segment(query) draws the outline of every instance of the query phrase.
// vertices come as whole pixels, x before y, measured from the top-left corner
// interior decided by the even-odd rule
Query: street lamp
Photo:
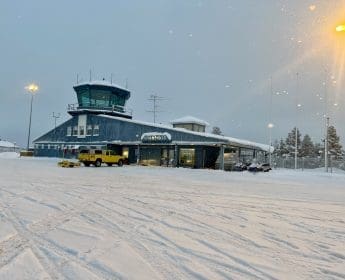
[[[271,151],[272,143],[272,129],[274,126],[274,124],[273,123],[269,123],[268,125],[269,131],[269,163],[271,167],[272,155]]]
[[[27,145],[26,150],[29,151],[30,138],[31,128],[32,110],[33,98],[35,94],[39,89],[38,85],[34,84],[36,83],[32,83],[28,85],[24,88],[31,94],[30,111],[29,124],[28,134]]]
[[[302,104],[298,103],[299,85],[299,73],[296,73],[296,120],[295,135],[295,139],[294,164],[294,169],[297,170],[298,164],[298,124],[299,120],[298,115],[298,108],[299,110],[302,106]]]
[[[339,25],[335,28],[336,32],[345,32],[345,25]]]

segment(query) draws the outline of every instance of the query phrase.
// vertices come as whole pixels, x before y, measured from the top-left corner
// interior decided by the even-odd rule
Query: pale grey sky
[[[0,137],[24,145],[27,137],[30,96],[24,90],[25,85],[33,81],[39,84],[40,90],[34,100],[32,131],[33,140],[53,127],[52,112],[62,113],[59,123],[69,118],[66,109],[68,103],[77,103],[72,86],[76,83],[76,75],[87,81],[90,68],[95,79],[110,78],[111,72],[116,83],[124,85],[127,77],[132,96],[127,105],[133,109],[135,119],[151,121],[149,97],[153,92],[167,99],[160,104],[163,111],[157,118],[163,123],[189,114],[205,120],[213,126],[219,126],[225,135],[268,143],[268,122],[274,123],[273,138],[285,137],[296,123],[303,134],[309,133],[315,142],[320,140],[324,131],[325,93],[327,91],[331,123],[335,124],[344,144],[345,126],[342,122],[345,116],[345,95],[343,75],[345,41],[340,34],[335,35],[334,27],[342,21],[341,14],[345,7],[345,2],[328,0],[319,1],[229,0],[111,0],[90,1],[2,0],[0,4]],[[270,110],[270,77],[272,77],[273,98]],[[296,102],[301,104],[300,111],[296,114]]]

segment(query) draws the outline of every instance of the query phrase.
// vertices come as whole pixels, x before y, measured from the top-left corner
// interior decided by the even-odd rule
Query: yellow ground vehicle
[[[80,167],[80,162],[76,162],[67,160],[63,160],[59,162],[58,161],[58,165],[61,167],[67,168]]]
[[[78,160],[84,164],[86,166],[95,165],[93,166],[99,167],[104,163],[108,165],[109,166],[113,166],[111,165],[116,164],[119,166],[123,166],[124,162],[128,161],[127,160],[126,157],[116,154],[116,152],[112,150],[96,149],[83,149],[79,151],[79,153]]]

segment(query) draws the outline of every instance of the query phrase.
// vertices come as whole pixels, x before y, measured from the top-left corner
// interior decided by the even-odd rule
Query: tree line
[[[314,143],[309,135],[305,134],[302,139],[302,135],[297,128],[297,145],[298,157],[313,157],[324,156],[325,139],[324,139],[319,143]],[[296,126],[287,135],[286,139],[280,138],[282,139],[274,141],[274,148],[275,146],[274,154],[278,156],[285,157],[294,157],[295,153],[296,133]],[[341,144],[340,143],[340,138],[337,134],[335,126],[328,126],[328,146],[329,156],[335,159],[340,159],[344,158],[345,153]]]

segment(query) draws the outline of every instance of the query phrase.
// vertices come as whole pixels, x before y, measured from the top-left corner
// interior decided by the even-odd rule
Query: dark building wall
[[[114,141],[140,141],[140,138],[143,133],[154,132],[168,132],[172,137],[172,141],[183,141],[206,142],[222,142],[222,140],[208,136],[194,135],[187,132],[173,130],[173,129],[157,127],[152,125],[140,124],[142,123],[129,122],[125,120],[108,118],[95,115],[87,115],[87,125],[99,125],[99,136],[87,136],[83,138],[80,138],[76,136],[67,136],[67,127],[73,127],[78,125],[78,116],[74,116],[69,120],[57,127],[56,131],[52,130],[35,140],[34,143],[47,142],[55,143],[53,142],[74,143],[98,143]]]

